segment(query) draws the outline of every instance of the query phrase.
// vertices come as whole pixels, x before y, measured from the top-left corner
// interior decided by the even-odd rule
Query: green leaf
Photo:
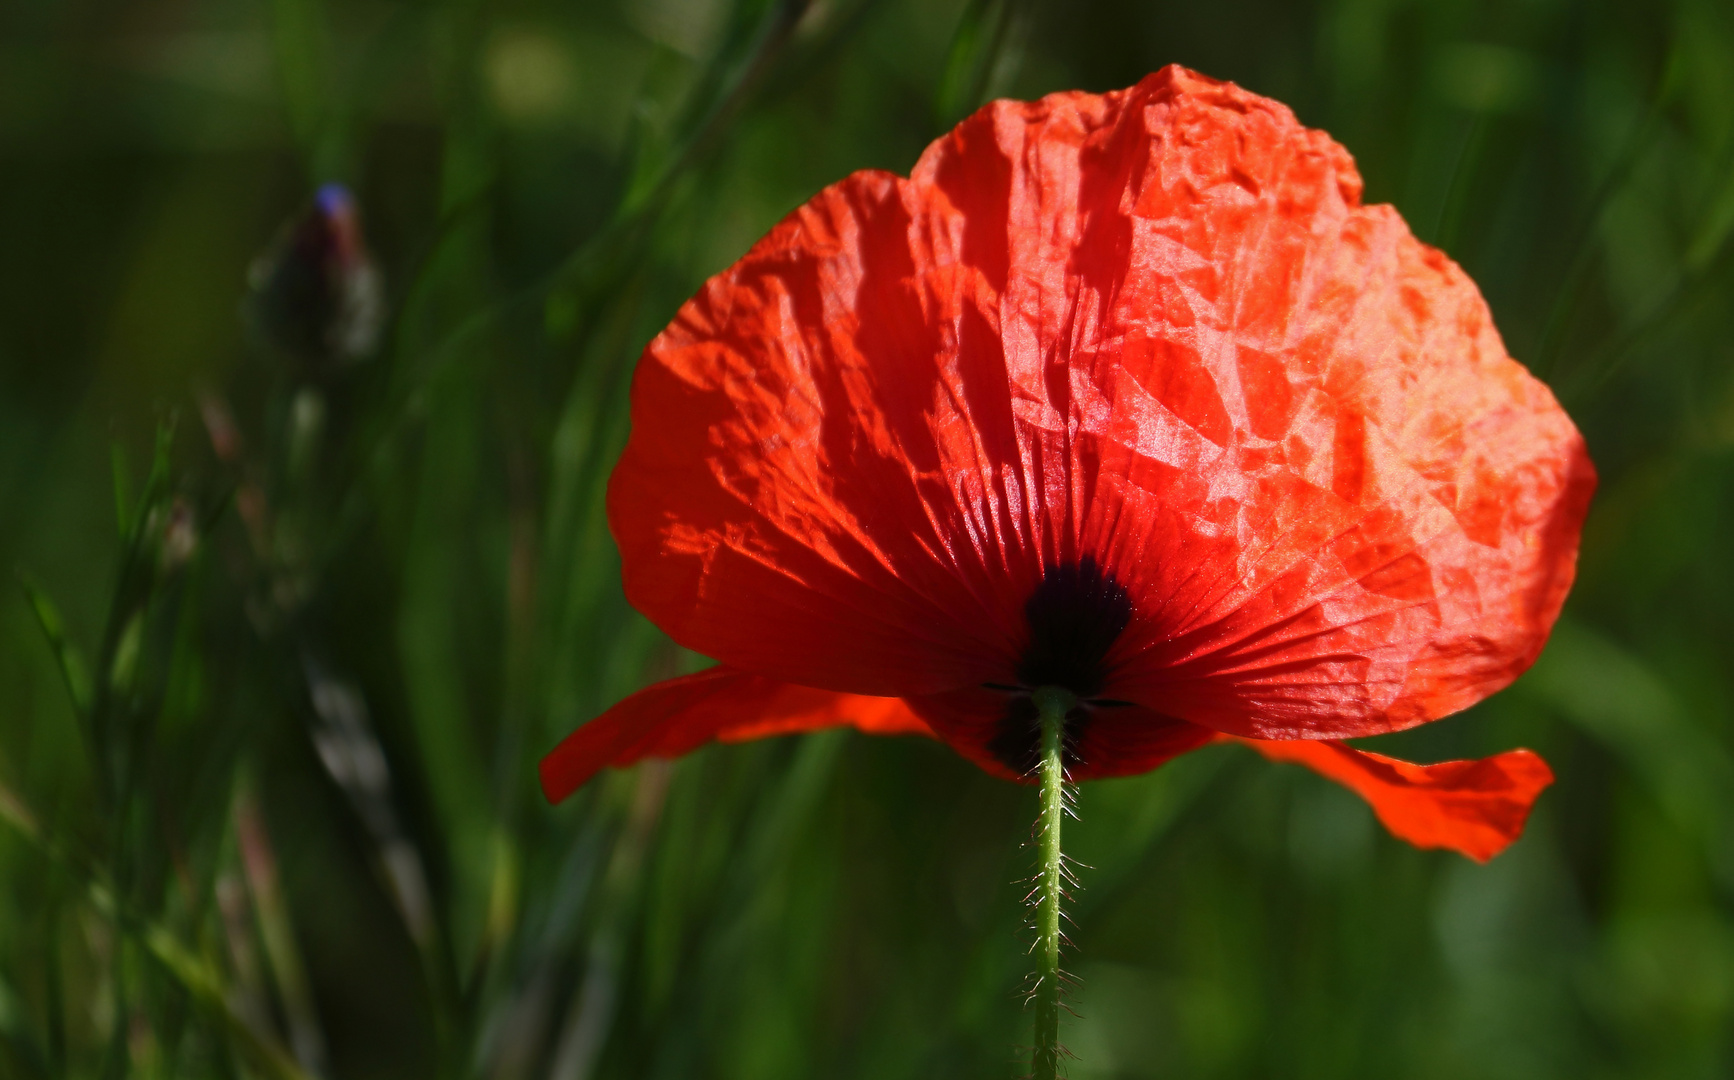
[[[80,651],[66,639],[64,622],[58,608],[43,590],[24,571],[18,570],[17,575],[21,586],[54,655],[74,708],[81,718],[87,716],[91,698],[91,682],[88,665]]]

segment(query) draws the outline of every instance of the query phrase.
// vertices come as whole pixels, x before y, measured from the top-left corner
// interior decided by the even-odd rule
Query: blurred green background
[[[1734,1072],[1734,10],[1723,0],[1289,0],[964,2],[957,0],[14,0],[0,9],[0,563],[21,573],[0,604],[0,1075],[24,1077],[1016,1077],[1021,890],[1033,793],[989,779],[938,745],[841,733],[728,747],[606,776],[555,811],[535,791],[533,763],[560,735],[643,682],[696,666],[624,605],[599,494],[625,432],[624,387],[637,352],[690,292],[814,190],[858,167],[907,170],[925,143],[986,97],[1119,87],[1175,60],[1279,99],[1350,147],[1368,186],[1479,281],[1512,352],[1552,383],[1585,432],[1603,477],[1573,598],[1545,656],[1517,686],[1460,717],[1368,744],[1426,761],[1531,745],[1559,772],[1521,843],[1487,866],[1393,842],[1354,797],[1313,775],[1219,746],[1141,778],[1088,785],[1067,847],[1089,866],[1078,901],[1073,1077],[1725,1077]],[[352,187],[383,279],[389,321],[372,358],[337,370],[291,359],[247,329],[247,269],[328,180]]]

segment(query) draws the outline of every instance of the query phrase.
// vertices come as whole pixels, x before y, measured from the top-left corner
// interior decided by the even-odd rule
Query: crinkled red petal
[[[1508,356],[1474,285],[1445,255],[1415,240],[1391,207],[1360,205],[1361,182],[1346,151],[1271,100],[1170,67],[1124,92],[993,103],[927,150],[909,178],[861,172],[817,194],[691,300],[647,349],[633,385],[632,436],[610,484],[608,506],[630,601],[684,646],[778,680],[860,694],[915,697],[1010,681],[1028,636],[1022,607],[1045,572],[1089,556],[1128,591],[1134,613],[1111,653],[1109,696],[1222,732],[1265,738],[1346,737],[1404,728],[1457,710],[1504,686],[1536,658],[1569,587],[1594,474],[1579,435],[1547,389]],[[960,726],[945,738],[978,762],[987,748],[978,728]]]
[[[1482,863],[1499,853],[1520,836],[1536,799],[1555,777],[1543,758],[1523,748],[1480,759],[1419,765],[1355,749],[1335,740],[1240,740],[1271,760],[1301,764],[1353,790],[1367,801],[1390,833],[1418,847],[1451,849]]]
[[[605,767],[628,765],[648,757],[678,757],[712,740],[741,741],[847,725],[875,735],[913,734],[931,736],[929,728],[898,699],[857,696],[797,686],[719,666],[700,673],[663,681],[628,697],[572,733],[542,760],[539,773],[546,798],[557,804]]]

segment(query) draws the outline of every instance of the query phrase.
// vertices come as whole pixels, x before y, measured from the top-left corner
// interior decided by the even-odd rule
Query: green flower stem
[[[1065,871],[1061,846],[1062,821],[1066,810],[1065,773],[1062,755],[1064,721],[1068,712],[1077,705],[1075,697],[1066,690],[1044,686],[1032,696],[1039,713],[1042,739],[1039,768],[1040,802],[1036,841],[1039,854],[1035,924],[1037,969],[1033,992],[1035,1011],[1032,1068],[1033,1080],[1057,1080],[1060,1050],[1058,1036],[1062,989],[1059,958],[1062,935],[1060,925]]]

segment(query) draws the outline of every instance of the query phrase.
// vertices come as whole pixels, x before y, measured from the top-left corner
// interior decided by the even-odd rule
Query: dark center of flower
[[[1130,620],[1132,608],[1129,593],[1092,556],[1049,569],[1024,606],[1029,629],[1028,643],[1016,667],[1018,686],[989,685],[1009,695],[1006,711],[989,749],[1008,767],[1024,772],[1035,767],[1041,738],[1039,713],[1031,695],[1035,689],[1051,685],[1071,692],[1081,703],[1066,716],[1065,741],[1067,761],[1074,764],[1077,735],[1095,708],[1124,705],[1098,697],[1107,680],[1106,660],[1110,650]]]

